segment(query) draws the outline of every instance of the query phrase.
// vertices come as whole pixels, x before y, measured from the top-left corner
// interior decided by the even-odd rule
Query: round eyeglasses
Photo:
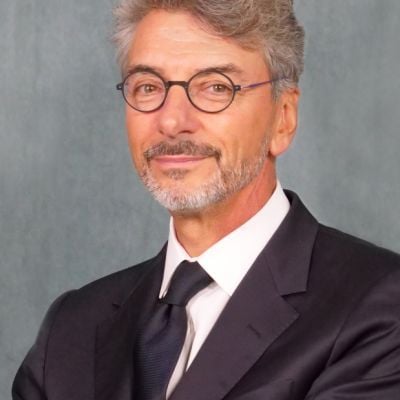
[[[127,104],[134,109],[141,112],[148,113],[155,111],[161,108],[165,102],[170,88],[175,85],[183,87],[189,100],[194,107],[203,112],[208,113],[217,113],[223,111],[231,105],[234,99],[236,92],[246,89],[252,89],[262,85],[269,84],[280,79],[274,79],[243,86],[234,84],[232,80],[222,72],[213,70],[209,71],[203,71],[196,74],[187,81],[166,81],[154,71],[138,71],[130,74],[120,83],[115,87],[122,92],[123,96]]]

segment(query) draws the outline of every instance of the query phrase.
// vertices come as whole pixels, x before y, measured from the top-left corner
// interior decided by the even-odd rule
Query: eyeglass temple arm
[[[237,88],[237,90],[245,89],[249,89],[257,87],[263,85],[275,82],[286,78],[276,78],[274,79],[273,79],[261,82],[255,83],[249,85],[243,86],[239,86],[241,85],[236,86]]]

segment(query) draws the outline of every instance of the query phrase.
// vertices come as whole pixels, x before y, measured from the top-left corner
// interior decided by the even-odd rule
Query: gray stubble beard
[[[252,160],[243,160],[237,168],[231,169],[221,166],[220,158],[216,158],[218,169],[206,182],[200,183],[198,187],[189,191],[185,190],[184,183],[184,179],[188,171],[181,169],[173,169],[167,172],[166,174],[171,180],[181,184],[166,186],[162,186],[154,177],[151,171],[150,165],[150,161],[147,161],[139,173],[140,178],[146,187],[158,202],[172,213],[184,215],[195,214],[225,200],[242,189],[258,176],[268,156],[268,145],[265,140],[256,158]]]

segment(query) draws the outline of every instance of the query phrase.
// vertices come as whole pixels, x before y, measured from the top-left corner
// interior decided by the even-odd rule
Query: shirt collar
[[[216,243],[199,256],[194,258],[190,257],[178,241],[176,237],[172,217],[171,219],[163,281],[160,292],[161,298],[165,293],[174,271],[183,260],[198,261],[205,271],[212,277],[216,284],[231,297],[249,269],[275,232],[285,217],[290,208],[290,204],[278,180],[275,191],[264,206],[252,217],[243,224]]]

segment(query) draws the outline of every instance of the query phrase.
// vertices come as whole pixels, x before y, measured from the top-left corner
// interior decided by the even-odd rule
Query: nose
[[[162,107],[157,111],[158,125],[159,132],[165,136],[172,139],[177,137],[177,135],[194,133],[197,125],[197,119],[196,117],[197,111],[190,102],[187,96],[184,88],[180,85],[174,85],[169,88],[167,97]]]

